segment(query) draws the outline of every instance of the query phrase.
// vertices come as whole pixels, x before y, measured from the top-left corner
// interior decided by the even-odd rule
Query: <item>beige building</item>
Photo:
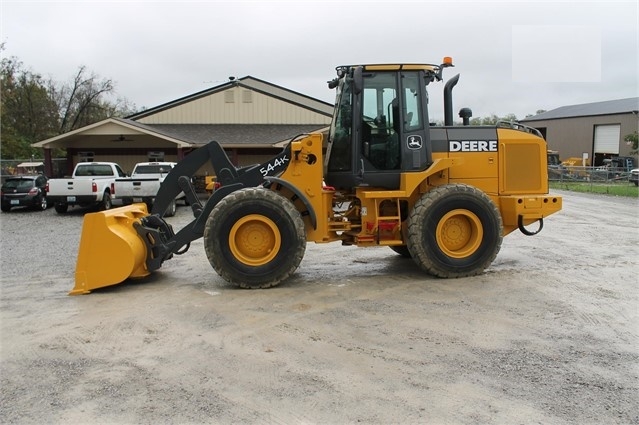
[[[119,163],[126,172],[131,172],[135,163],[149,161],[178,161],[195,149],[213,140],[220,142],[233,163],[239,166],[262,162],[280,151],[287,141],[299,134],[328,128],[334,110],[332,105],[256,78],[248,76],[238,79],[231,79],[223,84],[146,110],[125,118],[112,118],[33,144],[44,149],[45,173],[53,177],[62,177],[55,174],[71,174],[75,163],[85,161],[111,161]],[[66,169],[54,174],[51,151],[56,148],[65,148],[67,153]],[[212,170],[205,167],[199,171],[203,174],[211,174]]]
[[[523,124],[536,128],[540,131],[547,141],[549,149],[558,151],[561,159],[572,157],[587,157],[594,166],[602,165],[604,159],[619,156],[630,156],[631,146],[624,141],[624,137],[638,130],[639,126],[639,98],[631,98],[576,105],[565,106],[521,120]],[[638,162],[636,153],[633,158],[636,167]]]

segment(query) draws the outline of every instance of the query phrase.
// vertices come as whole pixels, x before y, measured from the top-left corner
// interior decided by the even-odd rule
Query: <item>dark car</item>
[[[35,208],[39,210],[44,210],[48,207],[45,187],[48,179],[43,175],[35,176],[17,176],[7,178],[1,188],[1,208],[2,212],[9,212],[13,207],[26,206]]]

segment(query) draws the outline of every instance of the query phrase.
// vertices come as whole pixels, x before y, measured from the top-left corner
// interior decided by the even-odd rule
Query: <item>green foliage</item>
[[[31,148],[30,144],[54,136],[57,129],[57,110],[55,104],[49,97],[45,83],[40,75],[31,72],[22,68],[22,63],[13,58],[3,58],[0,64],[0,93],[2,114],[0,115],[2,158],[27,158],[35,154],[40,155],[39,150]]]
[[[510,113],[502,117],[498,117],[497,115],[493,114],[487,117],[478,117],[470,119],[470,125],[495,125],[497,122],[502,121],[513,122],[518,120],[515,114]]]
[[[535,114],[528,114],[524,117],[526,118],[529,118],[535,116],[535,115],[539,115],[547,111],[543,109],[540,109],[536,111]]]
[[[634,131],[634,132],[625,136],[624,139],[625,142],[630,142],[632,145],[632,149],[630,153],[632,155],[639,153],[639,135],[638,131]]]
[[[0,127],[0,156],[4,159],[24,159],[32,156],[42,157],[42,150],[32,148],[31,144],[59,135],[114,116],[127,116],[135,109],[125,100],[120,99],[113,101],[108,98],[114,94],[114,82],[109,79],[103,79],[81,66],[71,81],[67,83],[58,83],[51,80],[46,80],[40,75],[28,69],[15,57],[3,57],[0,63]],[[0,46],[0,52],[4,50],[4,42]]]

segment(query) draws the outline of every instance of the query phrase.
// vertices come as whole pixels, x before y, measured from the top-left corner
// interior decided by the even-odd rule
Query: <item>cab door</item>
[[[354,112],[359,114],[355,121],[359,121],[359,131],[355,132],[356,141],[354,145],[358,151],[356,157],[360,159],[356,165],[356,171],[361,177],[361,184],[392,189],[399,188],[401,172],[424,169],[430,161],[430,143],[427,130],[427,98],[423,76],[420,71],[409,71],[389,72],[363,73],[363,86],[359,108],[354,108]]]

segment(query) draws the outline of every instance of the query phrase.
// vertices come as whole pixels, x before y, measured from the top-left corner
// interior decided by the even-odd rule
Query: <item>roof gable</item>
[[[33,147],[46,148],[67,148],[71,144],[76,143],[80,143],[88,138],[95,140],[107,141],[109,140],[113,141],[114,135],[118,135],[124,140],[130,136],[146,136],[164,139],[181,147],[187,147],[191,144],[171,134],[163,134],[152,127],[141,124],[131,120],[120,118],[109,118],[66,133],[55,136],[32,144]]]
[[[249,76],[238,79],[234,79],[222,84],[166,103],[126,117],[132,120],[141,120],[174,108],[182,107],[187,104],[192,103],[207,97],[237,88],[243,88],[290,104],[316,113],[331,118],[333,110],[333,105],[268,82]]]

